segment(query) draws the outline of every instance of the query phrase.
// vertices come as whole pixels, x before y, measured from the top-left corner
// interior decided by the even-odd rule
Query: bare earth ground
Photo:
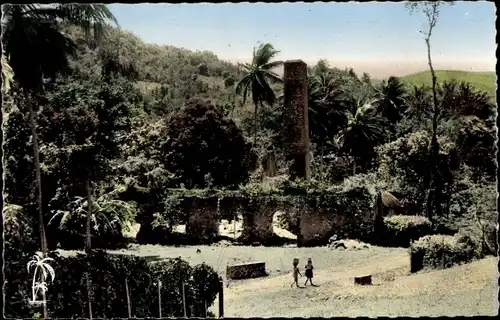
[[[497,258],[490,257],[464,265],[444,270],[423,271],[416,274],[409,274],[409,257],[406,249],[396,248],[383,248],[370,246],[366,249],[354,250],[335,250],[324,247],[307,248],[285,247],[255,247],[230,245],[224,242],[211,246],[198,246],[172,247],[152,245],[133,245],[127,250],[110,251],[110,253],[130,254],[159,259],[181,257],[193,265],[204,262],[211,266],[225,278],[225,267],[229,264],[256,261],[264,261],[270,276],[263,278],[235,281],[226,281],[224,293],[225,317],[300,317],[367,316],[371,317],[384,316],[461,316],[487,315],[492,316],[498,314],[498,279]],[[300,258],[301,272],[308,257],[312,258],[315,269],[314,282],[318,287],[290,288],[292,261],[295,257]],[[371,273],[373,281],[373,286],[354,286],[352,277]],[[220,228],[228,233],[233,233],[233,224],[230,229],[223,223]],[[218,301],[210,309],[217,315]],[[285,235],[286,231],[275,228],[276,232]],[[306,278],[300,278],[298,282],[302,285]],[[65,250],[64,254],[74,254]],[[195,253],[198,248],[202,253]],[[239,223],[236,228],[241,229]]]

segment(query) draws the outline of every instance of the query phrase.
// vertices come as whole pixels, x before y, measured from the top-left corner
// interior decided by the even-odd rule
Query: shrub
[[[468,262],[481,257],[481,252],[479,244],[466,235],[458,234],[454,236],[432,235],[425,236],[419,239],[410,246],[410,272],[416,272],[422,269],[432,268],[433,269],[440,269],[449,268],[455,265]]]
[[[38,238],[35,230],[32,225],[32,220],[28,218],[27,214],[24,212],[23,207],[16,205],[9,204],[4,207],[3,215],[4,219],[4,239],[9,246],[21,248],[26,251],[31,250],[35,250],[39,244],[34,240]]]
[[[134,221],[135,215],[135,207],[133,203],[129,203],[119,200],[110,199],[108,195],[105,195],[93,200],[92,208],[92,227],[91,234],[93,247],[98,248],[114,248],[124,243],[123,230],[128,227],[128,223]],[[62,249],[74,249],[83,248],[84,244],[85,230],[87,211],[87,198],[77,197],[74,201],[70,203],[67,211],[57,211],[49,222],[49,225],[54,225],[57,229],[57,239]]]
[[[7,204],[4,208],[3,214],[4,220],[4,243],[5,245],[3,253],[4,269],[4,285],[3,290],[6,303],[5,310],[7,317],[16,318],[20,318],[31,317],[35,311],[32,306],[27,303],[31,293],[31,282],[27,280],[30,278],[26,266],[34,252],[40,244],[37,241],[36,231],[31,225],[31,221],[26,214],[21,206]]]
[[[415,240],[432,233],[432,224],[426,217],[420,216],[415,216],[395,215],[393,216],[384,218],[385,233],[384,240],[388,241],[391,245],[398,246],[408,247],[411,241]]]
[[[198,65],[198,74],[205,76],[209,76],[209,71],[207,65],[204,63],[200,63],[202,64]]]
[[[57,273],[53,282],[48,282],[47,305],[50,315],[55,318],[79,318],[88,317],[88,306],[89,296],[92,303],[92,316],[97,318],[116,317],[128,318],[126,288],[126,282],[129,289],[130,306],[133,316],[141,318],[148,317],[158,317],[158,280],[161,281],[161,294],[162,316],[169,317],[183,317],[182,290],[182,282],[184,285],[188,317],[205,317],[203,297],[209,306],[213,303],[219,289],[219,277],[213,269],[205,265],[200,265],[192,267],[185,261],[179,258],[149,264],[145,258],[120,255],[111,255],[101,251],[94,251],[88,255],[79,254],[72,257],[61,257],[55,251],[49,254],[54,260],[49,263]],[[32,314],[21,312],[28,312],[27,301],[17,302],[26,308],[17,307],[11,296],[6,296],[6,316],[29,318]],[[10,293],[26,284],[30,284],[26,279],[26,261],[22,261],[23,267],[18,270],[12,270],[13,261],[6,261],[10,278],[16,272],[23,275],[22,282],[9,284]],[[90,284],[90,291],[87,287],[87,276]],[[14,308],[19,311],[14,314]]]
[[[225,89],[226,88],[233,87],[236,82],[235,78],[231,77],[229,77],[224,80]]]
[[[227,70],[223,70],[225,71],[222,71],[222,76],[225,80],[226,79],[230,76],[231,76],[231,72]]]

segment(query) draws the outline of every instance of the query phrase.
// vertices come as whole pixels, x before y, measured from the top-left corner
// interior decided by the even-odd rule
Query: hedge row
[[[430,235],[422,237],[413,243],[410,248],[410,272],[416,272],[423,269],[442,269],[451,267],[455,265],[469,262],[482,257],[481,244],[473,240],[467,235],[457,234],[453,236],[443,235]]]
[[[115,317],[128,318],[126,286],[128,286],[132,317],[159,317],[157,283],[161,280],[161,295],[162,317],[183,317],[182,283],[184,283],[187,316],[198,317],[205,317],[205,300],[208,307],[212,305],[220,287],[219,276],[212,268],[204,264],[192,267],[186,262],[178,258],[166,261],[150,263],[144,258],[107,254],[103,251],[95,251],[88,255],[78,255],[74,257],[61,257],[54,251],[48,255],[55,260],[49,262],[56,272],[55,280],[49,283],[47,295],[47,307],[51,318],[89,318],[89,300],[92,308],[92,317],[97,318]],[[31,295],[31,275],[26,272],[26,264],[32,257],[15,250],[9,250],[6,258],[5,273],[7,281],[5,286],[6,298],[6,316],[10,318],[31,318],[36,312],[41,312],[40,307],[33,307],[27,301]]]

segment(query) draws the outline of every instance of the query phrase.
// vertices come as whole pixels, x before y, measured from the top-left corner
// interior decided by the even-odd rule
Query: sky
[[[355,3],[332,3],[235,3],[213,4],[206,3],[190,4],[111,4],[110,8],[122,28],[133,33],[146,42],[181,47],[192,50],[206,50],[214,52],[220,59],[236,62],[245,62],[251,60],[253,47],[259,42],[271,42],[279,52],[278,60],[301,59],[310,65],[322,58],[327,59],[331,65],[339,67],[352,67],[357,71],[368,72],[374,76],[401,75],[424,70],[426,66],[427,53],[423,35],[418,32],[426,27],[424,13],[409,14],[403,3],[379,2]],[[495,6],[493,2],[474,2],[456,1],[453,6],[446,5],[441,9],[439,21],[434,29],[432,37],[432,55],[437,69],[452,69],[478,71],[494,71],[496,62],[495,51]]]

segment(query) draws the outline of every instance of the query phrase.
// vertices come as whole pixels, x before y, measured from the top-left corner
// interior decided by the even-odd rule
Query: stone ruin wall
[[[278,210],[276,206],[263,204],[261,205],[257,205],[246,208],[246,212],[243,213],[243,228],[241,238],[242,242],[250,244],[256,242],[263,244],[267,243],[274,237],[273,222],[273,217],[276,211]]]
[[[217,209],[217,198],[210,198],[206,199],[192,198],[186,199],[185,205],[185,209],[188,214],[188,219],[186,223],[186,233],[195,239],[204,242],[212,240],[219,235],[219,227],[221,218],[231,220],[241,212],[243,217],[242,233],[239,240],[247,244],[258,242],[265,245],[273,236],[273,216],[279,207],[274,205],[256,204],[251,205],[240,199],[227,197],[221,200]]]
[[[331,236],[336,235],[340,238],[356,238],[360,231],[366,233],[373,229],[375,222],[374,210],[370,208],[360,213],[356,213],[348,211],[329,209],[309,209],[306,206],[300,213],[300,234],[298,237],[298,246],[305,246],[322,245],[326,244]]]
[[[189,198],[185,200],[185,210],[188,214],[188,220],[186,223],[186,234],[202,242],[209,242],[216,238],[219,234],[220,216],[217,206],[218,198],[208,198],[204,199],[198,198]]]
[[[212,242],[219,234],[220,219],[233,218],[235,214],[242,211],[243,220],[242,233],[238,240],[245,244],[252,244],[257,242],[265,246],[274,237],[273,222],[274,214],[279,210],[284,211],[291,219],[295,216],[298,221],[299,234],[297,236],[298,246],[306,246],[325,245],[330,237],[335,234],[340,238],[352,236],[350,230],[359,230],[361,224],[368,228],[374,227],[374,210],[367,210],[361,213],[328,209],[309,208],[305,206],[298,207],[290,206],[286,208],[277,205],[261,204],[250,205],[246,203],[235,200],[226,203],[217,210],[217,199],[191,199],[186,204],[186,210],[190,213],[186,226],[186,233],[192,236],[200,242]]]

